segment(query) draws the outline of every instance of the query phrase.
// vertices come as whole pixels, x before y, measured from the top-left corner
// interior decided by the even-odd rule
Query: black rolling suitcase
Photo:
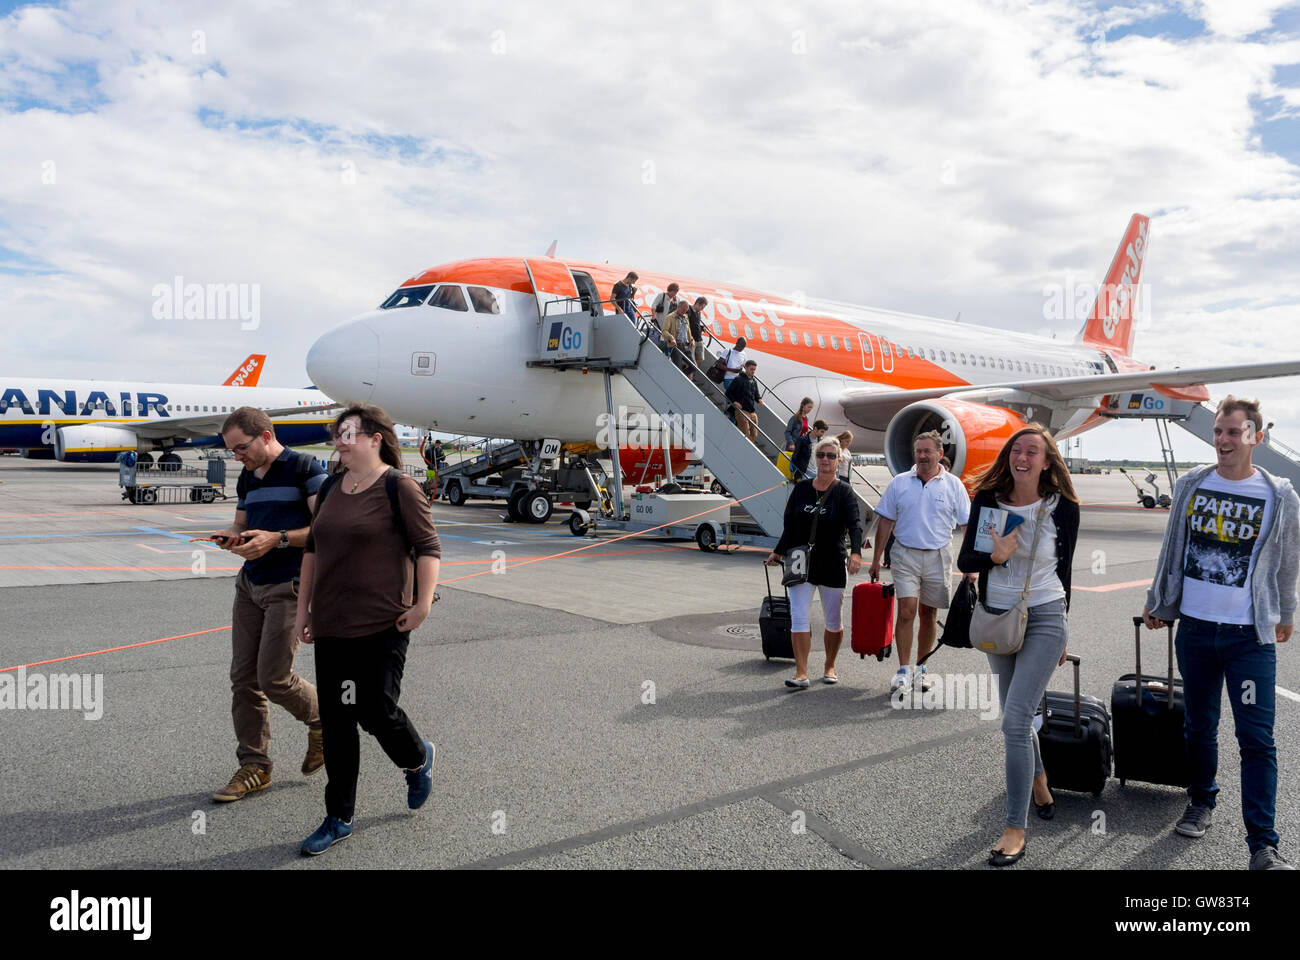
[[[1050,788],[1091,793],[1099,797],[1111,775],[1113,750],[1111,735],[1111,719],[1104,703],[1099,698],[1080,694],[1080,659],[1070,654],[1066,659],[1073,664],[1074,689],[1072,694],[1058,691],[1046,691],[1042,706],[1043,723],[1038,735],[1040,749]]]
[[[1184,729],[1185,706],[1182,681],[1174,678],[1174,636],[1172,623],[1167,625],[1169,663],[1167,676],[1144,675],[1141,671],[1140,636],[1143,625],[1141,616],[1134,616],[1137,673],[1123,675],[1113,686],[1111,706],[1115,735],[1115,775],[1123,786],[1127,780],[1183,787],[1189,786],[1190,779],[1187,768]]]
[[[763,653],[768,660],[774,657],[794,659],[791,637],[792,616],[788,589],[783,597],[776,597],[771,594],[770,573],[765,565],[768,593],[761,605],[759,621]]]

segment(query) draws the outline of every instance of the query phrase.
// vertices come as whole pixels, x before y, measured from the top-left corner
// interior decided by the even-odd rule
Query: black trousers
[[[360,638],[317,638],[315,645],[316,669],[327,783],[325,793],[327,814],[350,822],[354,811],[360,751],[358,725],[375,738],[395,765],[404,769],[419,767],[424,761],[423,739],[398,703],[410,634],[393,628]]]

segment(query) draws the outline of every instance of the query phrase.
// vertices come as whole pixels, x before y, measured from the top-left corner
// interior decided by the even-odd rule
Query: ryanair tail
[[[1090,316],[1076,338],[1078,342],[1088,343],[1112,352],[1130,355],[1134,337],[1134,321],[1136,316],[1141,272],[1148,243],[1149,218],[1140,214],[1133,214],[1100,288]]]

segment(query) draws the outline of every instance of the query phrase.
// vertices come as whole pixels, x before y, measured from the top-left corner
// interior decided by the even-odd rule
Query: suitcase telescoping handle
[[[1074,735],[1076,739],[1082,739],[1083,733],[1081,715],[1080,666],[1080,657],[1067,654],[1066,660],[1073,664],[1074,686]],[[1041,710],[1044,724],[1048,718],[1048,711],[1046,701],[1046,693],[1044,693],[1041,704]]]
[[[1168,687],[1169,693],[1167,709],[1173,710],[1175,706],[1174,689],[1174,626],[1172,621],[1166,624],[1168,639]],[[1142,703],[1143,683],[1140,640],[1141,632],[1144,622],[1142,616],[1133,616],[1135,630],[1136,671],[1138,696],[1137,701],[1139,705]]]
[[[769,598],[774,598],[771,590],[770,577],[770,570],[766,563],[764,563],[765,577],[767,581],[767,593]],[[787,599],[789,596],[788,589],[783,585],[783,590]]]

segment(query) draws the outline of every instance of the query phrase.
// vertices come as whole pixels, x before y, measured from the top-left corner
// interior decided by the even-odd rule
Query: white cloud
[[[1151,4],[1096,13],[1067,2],[985,5],[897,1],[861,6],[666,5],[649,16],[641,6],[507,3],[438,8],[396,3],[360,12],[343,3],[287,8],[70,3],[67,9],[25,8],[0,22],[1,247],[58,272],[48,277],[0,272],[0,303],[24,335],[9,342],[9,366],[69,375],[100,373],[218,381],[249,351],[269,352],[268,383],[301,384],[304,353],[318,332],[375,303],[415,270],[466,256],[540,252],[557,236],[562,253],[867,304],[1029,331],[1042,327],[1042,286],[1073,276],[1099,281],[1131,212],[1153,215],[1150,266],[1158,313],[1137,344],[1142,357],[1220,358],[1225,319],[1254,352],[1290,344],[1288,307],[1298,252],[1296,165],[1261,149],[1251,99],[1294,96],[1273,85],[1273,66],[1300,59],[1295,41],[1240,42],[1253,20],[1207,9],[1214,34],[1187,40],[1133,36],[1097,44],[1095,31],[1159,13]],[[179,274],[194,282],[261,283],[263,326],[152,320],[152,287]],[[1285,385],[1260,385],[1266,402],[1300,423]],[[55,163],[57,183],[41,183],[46,161]],[[1243,297],[1228,315],[1205,308]],[[202,30],[205,54],[192,54],[194,31]],[[56,109],[20,109],[33,99]]]
[[[1280,10],[1293,5],[1294,0],[1200,0],[1196,5],[1196,15],[1205,21],[1208,29],[1225,37],[1241,37],[1266,29],[1271,25],[1274,15]]]

